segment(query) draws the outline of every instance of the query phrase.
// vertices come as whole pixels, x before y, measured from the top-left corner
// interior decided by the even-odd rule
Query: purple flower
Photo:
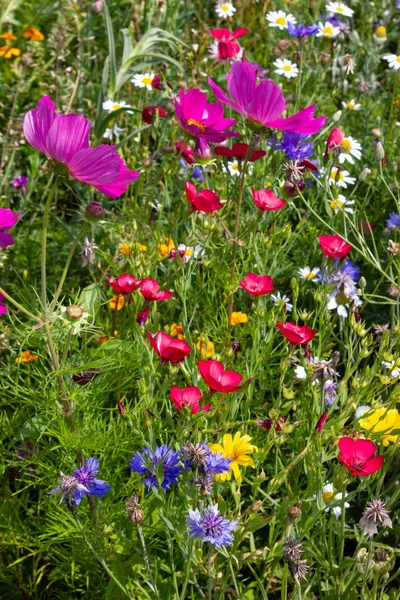
[[[230,470],[230,466],[232,462],[230,458],[223,458],[222,453],[212,453],[211,451],[207,458],[206,462],[206,466],[205,470],[207,475],[211,474],[212,475],[216,475],[221,474]]]
[[[257,67],[250,63],[237,62],[232,65],[228,79],[227,87],[230,97],[210,79],[207,79],[217,100],[229,106],[234,110],[245,116],[255,128],[265,127],[307,134],[317,133],[325,125],[326,117],[314,118],[315,104],[310,106],[287,118],[278,117],[286,109],[286,103],[281,88],[270,80],[263,80],[257,85]]]
[[[209,505],[204,511],[203,516],[197,508],[195,511],[190,510],[186,518],[187,524],[189,528],[189,534],[194,538],[200,538],[218,548],[231,545],[234,539],[232,533],[238,526],[238,521],[230,521],[222,517],[220,513],[217,505]]]
[[[139,172],[128,170],[123,160],[115,150],[115,146],[101,145],[95,148],[89,148],[90,122],[82,115],[73,114],[65,115],[57,115],[54,105],[49,96],[43,96],[39,102],[36,108],[29,111],[24,118],[23,129],[25,137],[29,144],[46,155],[49,160],[62,164],[73,178],[91,185],[107,196],[117,198],[127,191],[127,186],[139,177]]]
[[[183,449],[185,456],[184,464],[186,469],[190,470],[197,470],[204,475],[208,476],[220,474],[230,470],[231,459],[227,458],[223,458],[222,453],[213,453],[212,451],[206,442],[199,442],[195,444],[189,443],[184,446]]]
[[[314,34],[319,30],[318,25],[311,25],[307,26],[303,24],[294,25],[290,22],[288,22],[288,33],[293,37],[305,37],[310,36]]]
[[[86,495],[93,495],[101,498],[110,490],[111,486],[107,485],[105,481],[97,479],[96,476],[98,472],[99,462],[96,458],[93,457],[89,459],[86,459],[84,465],[74,471],[74,476],[80,485],[76,487],[74,495],[74,501],[78,506],[82,498]],[[82,489],[83,486],[86,489]]]
[[[4,304],[5,297],[1,294],[0,295],[0,315],[3,315],[7,313],[7,308],[6,304]]]
[[[312,155],[314,150],[312,141],[308,142],[306,140],[310,137],[307,135],[288,131],[284,131],[281,142],[274,138],[269,139],[267,143],[275,149],[283,150],[290,160],[304,160],[308,158]]]
[[[387,219],[386,224],[389,230],[391,230],[394,228],[400,228],[400,214],[395,213],[391,213],[389,217],[389,219]]]
[[[178,477],[182,471],[179,454],[165,445],[157,446],[154,451],[147,448],[143,448],[141,453],[137,452],[133,457],[129,464],[130,470],[146,476],[143,482],[149,491],[152,486],[159,488],[158,484],[157,475],[162,476],[161,487],[165,490],[169,488],[172,484],[178,484]]]
[[[336,382],[330,379],[328,379],[324,384],[324,403],[326,408],[330,408],[332,406],[336,399],[337,395],[337,387],[338,387]]]
[[[101,374],[102,370],[101,368],[91,368],[87,371],[79,374],[73,374],[72,377],[73,381],[79,385],[84,386],[88,384],[89,382],[97,377]]]
[[[22,212],[15,213],[10,209],[4,208],[0,208],[0,231],[6,231],[12,228],[17,222]]]
[[[4,249],[10,246],[14,245],[14,240],[12,236],[8,233],[0,232],[0,248]]]
[[[12,180],[11,185],[12,188],[17,190],[21,190],[23,194],[26,194],[27,190],[28,178],[24,175],[22,175],[17,177]]]

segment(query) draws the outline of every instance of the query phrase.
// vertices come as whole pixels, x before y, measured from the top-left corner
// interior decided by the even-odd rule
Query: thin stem
[[[158,590],[154,581],[148,557],[143,531],[141,525],[137,524],[137,529],[142,549],[143,557],[147,573],[151,584],[152,590],[158,600],[161,600],[159,595]]]
[[[187,556],[185,558],[186,567],[185,572],[185,579],[183,584],[181,593],[180,598],[180,600],[185,600],[186,592],[187,587],[190,574],[191,561],[192,557],[193,546],[193,542],[192,538],[190,538]]]
[[[213,582],[211,572],[212,563],[211,560],[212,553],[211,546],[210,546],[208,554],[207,576],[207,584],[208,596],[208,600],[212,600],[213,584]]]
[[[229,557],[229,565],[232,578],[234,586],[238,600],[241,597],[240,592],[237,583],[235,574],[232,563],[232,561]]]
[[[283,569],[282,577],[281,590],[281,600],[287,600],[287,591],[288,571],[288,567],[286,563],[285,562]]]
[[[7,293],[4,289],[0,287],[0,295],[1,295],[10,302],[17,308],[25,314],[30,318],[36,321],[41,324],[43,323],[41,319],[38,317],[34,315],[20,304]]]
[[[57,188],[57,178],[56,178],[50,191],[46,201],[43,217],[42,243],[41,246],[41,291],[43,308],[46,313],[47,306],[47,301],[46,278],[46,263],[47,241],[47,233],[49,218],[49,214],[51,205],[55,192]],[[53,175],[50,177],[53,178]]]

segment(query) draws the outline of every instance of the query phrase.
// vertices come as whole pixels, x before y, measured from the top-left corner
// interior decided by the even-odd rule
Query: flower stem
[[[207,584],[208,596],[208,600],[212,600],[213,582],[211,573],[212,567],[212,560],[211,562],[212,553],[211,546],[210,546],[208,554],[207,576]]]
[[[46,313],[47,307],[46,273],[47,233],[48,227],[50,207],[56,191],[58,183],[56,178],[51,188],[48,196],[46,202],[44,210],[43,219],[42,241],[41,248],[41,292],[43,309]],[[51,179],[52,181],[53,176],[52,174]]]
[[[26,309],[8,294],[4,289],[0,287],[0,294],[2,295],[17,308],[22,312],[28,316],[30,318],[36,321],[41,324],[42,324],[42,320],[38,317],[36,316]]]
[[[141,525],[137,524],[137,529],[142,549],[143,557],[147,573],[151,584],[152,590],[156,596],[157,600],[161,600],[155,583],[153,577],[149,562],[148,555],[143,532]]]

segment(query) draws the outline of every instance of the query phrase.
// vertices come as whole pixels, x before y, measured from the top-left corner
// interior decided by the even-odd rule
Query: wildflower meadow
[[[1,0],[0,5],[0,391],[1,405],[0,598],[7,600],[355,600],[400,600],[400,178],[400,1],[253,0],[95,0]]]

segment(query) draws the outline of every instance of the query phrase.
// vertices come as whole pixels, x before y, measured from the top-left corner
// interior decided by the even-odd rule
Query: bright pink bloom
[[[4,249],[8,247],[9,246],[14,245],[14,240],[11,234],[2,232],[0,232],[0,248]]]
[[[209,190],[203,190],[197,194],[196,188],[194,184],[190,182],[186,181],[185,184],[185,191],[187,199],[195,211],[196,210],[206,213],[211,213],[224,207],[220,201],[219,196],[215,193]]]
[[[265,295],[271,293],[274,289],[274,283],[271,277],[266,275],[262,276],[252,273],[250,273],[245,276],[244,280],[239,281],[239,285],[252,296],[258,296]]]
[[[175,364],[182,362],[190,354],[191,350],[190,346],[184,341],[171,337],[164,332],[158,332],[155,337],[148,331],[147,334],[151,344],[156,353],[160,356],[162,365],[168,362]]]
[[[225,146],[221,146],[215,147],[215,153],[218,155],[232,158],[236,158],[238,160],[244,160],[246,156],[248,151],[249,145],[245,143],[234,143],[231,149]],[[248,159],[249,162],[253,162],[258,160],[265,156],[266,152],[262,150],[254,150],[250,155]]]
[[[374,456],[377,449],[377,447],[371,440],[361,439],[354,440],[354,439],[347,437],[340,438],[338,445],[340,452],[338,456],[339,459],[344,465],[354,475],[366,476],[376,472],[384,465],[384,458],[380,455]]]
[[[162,301],[171,298],[172,292],[167,290],[163,290],[159,291],[160,285],[155,279],[150,278],[146,278],[142,280],[142,286],[140,292],[144,298],[148,301]]]
[[[313,329],[305,325],[303,326],[296,325],[295,323],[287,322],[286,323],[276,322],[277,325],[283,335],[290,343],[295,344],[306,345],[315,337],[316,333]]]
[[[152,124],[153,118],[156,113],[159,117],[166,117],[168,114],[162,107],[158,106],[148,106],[143,109],[142,114],[142,121],[148,124]]]
[[[265,127],[307,134],[317,133],[323,126],[326,120],[325,116],[314,119],[315,104],[310,106],[287,118],[280,118],[279,115],[285,110],[286,104],[281,88],[269,80],[263,80],[257,85],[257,66],[251,63],[237,62],[232,65],[228,80],[227,87],[230,97],[209,78],[208,81],[217,100],[227,105],[244,116],[257,127]]]
[[[230,59],[236,56],[240,53],[241,48],[236,39],[248,33],[248,30],[244,28],[240,28],[232,32],[229,29],[223,28],[221,29],[216,29],[210,30],[210,34],[216,39],[218,40],[217,44],[218,58],[221,60],[225,60]]]
[[[183,158],[187,164],[191,165],[194,164],[194,151],[189,145],[185,145],[183,141],[179,141],[181,142],[177,142],[175,146],[177,154],[180,154],[181,158]]]
[[[117,277],[117,279],[112,278],[108,278],[108,282],[117,294],[129,294],[134,291],[138,289],[142,284],[142,280],[137,280],[133,275],[129,274],[122,274]]]
[[[1,293],[0,295],[0,315],[6,314],[7,312],[7,307],[4,303],[5,298]]]
[[[240,374],[232,370],[225,370],[223,364],[214,360],[199,360],[198,365],[201,375],[204,380],[209,386],[211,390],[217,392],[228,393],[240,390],[241,388],[240,384],[243,378]]]
[[[344,139],[345,135],[343,131],[341,129],[337,128],[333,128],[328,137],[326,145],[325,156],[329,155],[330,150],[340,146],[341,141]]]
[[[53,102],[48,96],[43,96],[36,107],[25,114],[23,126],[24,135],[30,145],[44,153],[48,159],[64,165],[72,177],[93,186],[102,193],[115,199],[127,191],[128,185],[137,179],[139,175],[138,171],[128,170],[124,162],[116,151],[114,146],[102,145],[95,148],[89,148],[90,122],[82,115],[73,114],[65,115],[57,115]]]
[[[269,210],[277,210],[285,206],[286,206],[286,202],[283,200],[277,197],[275,193],[268,189],[258,190],[252,188],[253,201],[259,209],[264,211]]]
[[[6,231],[12,228],[17,222],[22,212],[15,213],[10,209],[4,208],[0,208],[0,231]]]
[[[349,254],[352,249],[352,246],[346,242],[340,237],[336,235],[319,235],[318,237],[321,249],[324,255],[333,258],[345,258]]]
[[[195,414],[200,411],[200,406],[199,401],[202,396],[200,389],[195,386],[187,386],[182,389],[177,386],[172,386],[170,393],[170,398],[178,410],[182,411],[183,407],[191,406],[191,414]],[[201,410],[206,411],[210,410],[212,404],[208,404],[203,406]]]

